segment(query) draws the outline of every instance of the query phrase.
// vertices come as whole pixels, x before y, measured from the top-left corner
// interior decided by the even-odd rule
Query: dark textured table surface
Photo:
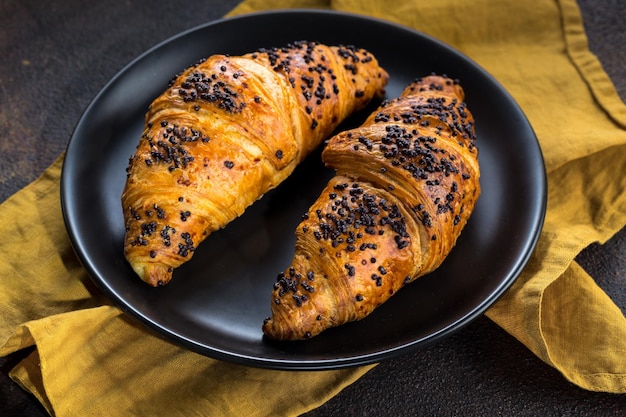
[[[0,150],[0,202],[36,178],[64,151],[73,129],[82,112],[103,85],[126,64],[146,49],[176,33],[222,16],[238,1],[166,1],[136,2],[125,0],[80,1],[4,0],[0,4]],[[461,331],[435,345],[381,364],[320,408],[309,413],[308,417],[331,416],[454,416],[619,416],[626,415],[626,396],[584,391],[569,383],[556,371],[539,360],[522,345],[486,318],[480,317]],[[621,0],[579,0],[591,49],[599,58],[622,98],[626,100],[626,4]],[[626,312],[626,227],[604,245],[593,244],[576,258],[617,303]],[[42,416],[47,414],[36,400],[8,378],[9,369],[21,358],[19,353],[0,359],[0,416]]]

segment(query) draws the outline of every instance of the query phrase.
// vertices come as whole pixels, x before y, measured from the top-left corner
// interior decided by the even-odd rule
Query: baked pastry
[[[474,119],[464,101],[464,92],[459,83],[446,77],[431,75],[415,81],[406,88],[399,98],[384,102],[360,127],[340,133],[330,139],[322,153],[323,162],[337,172],[304,216],[296,231],[295,253],[291,264],[279,275],[272,292],[271,316],[264,321],[263,333],[270,338],[280,340],[296,340],[310,338],[329,328],[364,318],[405,285],[437,268],[451,251],[470,216],[480,193],[478,155],[475,143]]]
[[[163,285],[170,281],[174,269],[190,259],[198,245],[211,233],[223,227],[243,213],[246,208],[286,178],[311,150],[319,146],[345,118],[365,106],[375,97],[383,98],[388,76],[370,52],[351,46],[329,46],[302,40],[281,48],[264,49],[240,56],[215,55],[188,68],[173,80],[168,89],[151,103],[145,118],[145,127],[134,155],[130,158],[122,201],[126,231],[124,246],[125,257],[141,279],[153,286]]]

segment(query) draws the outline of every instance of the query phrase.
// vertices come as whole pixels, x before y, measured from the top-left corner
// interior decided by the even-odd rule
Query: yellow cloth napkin
[[[574,384],[590,390],[626,393],[626,320],[620,310],[572,259],[590,242],[604,242],[626,224],[626,108],[596,59],[588,50],[579,10],[574,0],[475,0],[416,0],[396,2],[392,8],[378,1],[246,0],[231,14],[286,7],[318,7],[360,13],[392,20],[427,33],[459,49],[488,70],[509,90],[528,116],[541,142],[548,171],[549,192],[546,222],[535,253],[515,285],[486,314]],[[10,372],[12,377],[37,397],[51,414],[58,416],[93,415],[203,415],[294,416],[317,407],[374,366],[324,372],[292,372],[255,369],[221,362],[185,350],[158,338],[125,317],[96,290],[74,256],[64,229],[58,197],[61,157],[40,178],[0,205],[0,290],[0,357],[33,345],[37,348]]]

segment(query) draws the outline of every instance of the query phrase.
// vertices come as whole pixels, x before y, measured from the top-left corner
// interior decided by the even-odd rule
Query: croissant
[[[121,197],[125,221],[124,255],[141,280],[153,286],[164,285],[171,280],[174,269],[190,259],[198,245],[211,233],[222,228],[243,213],[245,209],[289,176],[300,161],[333,132],[339,123],[374,99],[383,97],[388,75],[370,52],[351,46],[329,46],[301,40],[280,48],[263,49],[240,56],[215,55],[188,68],[174,79],[167,90],[152,102],[145,118],[145,127],[135,153],[129,160],[126,183]]]
[[[291,264],[281,273],[273,287],[271,303],[271,316],[265,319],[262,328],[267,337],[278,340],[296,340],[310,338],[329,328],[364,318],[405,285],[437,268],[452,249],[472,212],[480,193],[478,155],[475,139],[474,120],[464,101],[464,91],[458,82],[443,76],[433,75],[416,80],[408,85],[399,98],[383,101],[380,106],[360,127],[340,133],[330,139],[322,153],[323,163],[337,171],[296,229],[295,253]]]

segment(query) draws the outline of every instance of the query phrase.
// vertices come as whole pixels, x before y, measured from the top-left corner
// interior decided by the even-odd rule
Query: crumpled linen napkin
[[[596,58],[588,51],[580,14],[575,0],[481,0],[469,3],[462,0],[428,0],[397,2],[392,9],[377,1],[338,0],[334,1],[311,0],[271,1],[247,0],[240,4],[231,14],[286,7],[318,7],[365,14],[395,21],[436,37],[465,53],[493,74],[519,102],[538,135],[546,161],[549,188],[547,217],[535,254],[513,287],[489,310],[486,315],[574,383],[587,390],[626,393],[626,320],[618,307],[572,259],[591,242],[604,242],[626,224],[626,142],[626,110]],[[74,256],[64,228],[58,196],[62,156],[41,177],[0,205],[0,298],[0,356],[35,345],[33,352],[12,370],[11,376],[40,400],[50,413],[58,416],[91,415],[229,415],[238,416],[297,415],[317,407],[376,365],[324,372],[292,372],[255,369],[218,361],[184,350],[154,336],[127,318],[97,291]]]

